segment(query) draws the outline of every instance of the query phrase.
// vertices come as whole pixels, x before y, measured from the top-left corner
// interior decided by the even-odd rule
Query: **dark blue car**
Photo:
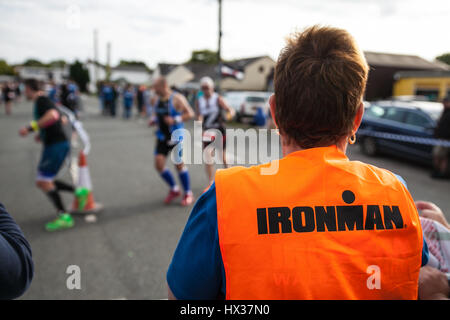
[[[424,143],[427,140],[422,138],[433,138],[434,129],[443,110],[443,107],[441,103],[419,101],[381,101],[373,103],[366,107],[362,122],[360,128],[357,133],[357,138],[363,152],[368,155],[373,156],[379,153],[391,154],[428,165],[432,165],[432,145]]]

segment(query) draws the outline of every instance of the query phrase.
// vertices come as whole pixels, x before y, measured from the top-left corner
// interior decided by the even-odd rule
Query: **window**
[[[407,112],[405,123],[425,128],[430,125],[430,123],[427,117],[417,112]]]
[[[264,97],[248,96],[246,99],[247,102],[264,103],[265,103],[265,99]]]
[[[264,71],[265,70],[263,65],[259,66],[259,69],[258,69],[260,73],[263,73]]]
[[[426,96],[429,100],[430,101],[437,101],[439,94],[439,90],[437,89],[423,89],[417,88],[419,89],[416,89],[415,95],[422,96]]]
[[[399,108],[393,107],[389,108],[385,114],[384,118],[389,120],[399,122],[403,122],[405,117],[405,110]]]
[[[366,108],[365,114],[370,117],[381,118],[385,113],[386,109],[375,105],[373,106],[372,106],[367,109]]]

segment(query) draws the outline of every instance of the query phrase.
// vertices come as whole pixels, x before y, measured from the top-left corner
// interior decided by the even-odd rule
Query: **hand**
[[[175,124],[175,119],[173,117],[169,116],[165,116],[164,119],[165,123],[169,126],[171,126]]]
[[[26,137],[28,135],[29,131],[27,127],[22,127],[19,131],[19,135],[23,137]]]
[[[433,300],[448,299],[450,289],[447,277],[444,273],[439,270],[435,268],[425,266],[420,269],[419,278],[419,300]]]
[[[450,229],[450,225],[446,219],[442,211],[438,206],[431,202],[423,201],[416,201],[415,203],[418,210],[420,216],[436,221],[442,224],[449,229]]]
[[[38,135],[37,133],[34,137],[34,139],[36,143],[40,143],[41,141],[39,133]]]

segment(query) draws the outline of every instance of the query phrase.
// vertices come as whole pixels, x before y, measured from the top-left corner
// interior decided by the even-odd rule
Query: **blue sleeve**
[[[172,292],[177,299],[188,299],[201,300],[216,299],[225,294],[225,280],[223,263],[220,251],[217,224],[217,211],[215,185],[213,184],[198,200],[193,208],[177,247],[167,273],[167,282]]]
[[[428,263],[429,257],[429,253],[428,246],[426,242],[425,237],[423,237],[423,241],[422,258],[422,265],[420,266],[424,266]],[[406,181],[400,176],[396,174],[394,174],[400,182],[404,185],[406,189],[408,189]]]
[[[0,299],[13,299],[22,295],[28,288],[32,280],[34,269],[31,250],[30,246],[19,227],[12,218],[6,211],[2,204],[0,204]]]

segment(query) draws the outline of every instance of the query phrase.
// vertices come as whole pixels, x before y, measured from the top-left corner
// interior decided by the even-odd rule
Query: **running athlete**
[[[40,132],[36,139],[42,141],[43,145],[42,157],[38,166],[38,171],[36,179],[36,185],[40,189],[47,195],[57,211],[57,218],[45,225],[46,231],[53,231],[72,227],[74,223],[72,216],[68,213],[58,191],[63,191],[75,193],[74,186],[55,179],[65,160],[69,153],[70,145],[67,137],[63,129],[63,118],[54,103],[45,95],[36,79],[29,79],[25,81],[25,94],[28,100],[34,101],[34,120],[27,126],[21,127],[19,134],[24,137],[33,132]]]
[[[7,82],[5,85],[4,84],[2,95],[3,93],[3,98],[5,105],[5,111],[6,115],[11,115],[12,103],[15,97],[14,91],[11,86],[11,84]]]
[[[222,154],[224,166],[228,167],[226,160],[226,132],[224,124],[225,120],[223,116],[222,110],[225,110],[229,119],[234,117],[235,112],[218,93],[214,92],[214,84],[212,79],[208,77],[203,77],[200,82],[201,86],[202,94],[197,100],[195,105],[199,121],[202,121],[203,141],[203,148],[206,148],[215,138],[214,133],[207,130],[212,129],[218,130],[221,133],[223,141],[223,148]],[[208,176],[209,186],[214,180],[214,163],[205,163],[206,170]],[[207,154],[211,159],[212,155]]]
[[[158,125],[155,155],[155,168],[160,174],[163,180],[169,185],[170,189],[169,193],[165,200],[166,205],[170,203],[177,197],[181,195],[179,188],[176,183],[171,172],[166,166],[166,159],[169,153],[179,141],[172,141],[172,131],[183,127],[183,122],[188,120],[194,117],[194,112],[183,95],[173,92],[169,87],[167,81],[163,76],[155,80],[153,87],[156,95],[151,102],[154,114],[150,123]],[[193,194],[190,188],[189,172],[183,162],[175,164],[182,185],[184,190],[184,195],[180,205],[187,206],[193,202]]]

